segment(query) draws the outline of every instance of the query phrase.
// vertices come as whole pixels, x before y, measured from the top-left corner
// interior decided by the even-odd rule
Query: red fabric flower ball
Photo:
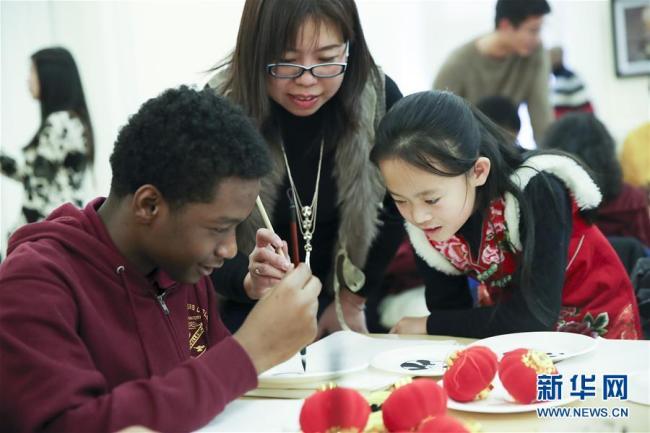
[[[441,415],[427,420],[422,423],[416,432],[439,433],[470,433],[470,430],[460,421],[448,415]]]
[[[497,372],[498,366],[496,354],[486,347],[480,346],[473,346],[464,350],[458,351],[452,354],[447,360],[448,368],[443,377],[443,384],[446,391],[450,398],[460,402],[466,402],[475,400],[485,398],[492,388],[491,383]]]
[[[507,353],[502,358],[499,365],[499,378],[504,387],[518,403],[527,404],[537,401],[537,374],[556,374],[557,370],[552,361],[545,353],[534,350],[520,348]]]
[[[406,431],[414,431],[425,418],[441,415],[446,413],[447,403],[447,396],[444,390],[434,381],[430,379],[417,379],[409,384],[396,389],[391,393],[382,406],[382,414],[384,425],[389,432]]]
[[[304,433],[325,433],[329,431],[339,431],[343,430],[360,432],[364,431],[370,412],[370,406],[364,397],[357,390],[339,387],[322,391],[318,391],[304,401],[299,418],[301,429]]]

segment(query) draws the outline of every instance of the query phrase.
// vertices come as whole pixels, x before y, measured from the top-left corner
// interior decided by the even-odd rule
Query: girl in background
[[[398,333],[451,335],[479,338],[514,332],[558,330],[614,338],[635,339],[641,337],[638,310],[631,283],[620,261],[602,233],[590,223],[585,212],[596,207],[601,199],[600,192],[585,170],[570,157],[560,154],[524,154],[486,117],[459,97],[447,92],[423,92],[403,98],[381,121],[371,159],[379,166],[388,190],[407,222],[407,230],[425,280],[429,316],[404,318],[391,330]],[[468,287],[468,274],[480,282],[474,302]]]
[[[599,206],[595,223],[606,236],[620,236],[636,238],[648,248],[650,244],[650,210],[646,192],[623,181],[622,168],[616,154],[616,145],[605,125],[592,114],[582,113],[569,113],[550,126],[545,136],[543,147],[563,150],[580,158],[591,171],[595,182],[604,197]]]
[[[94,157],[94,148],[92,127],[77,66],[70,52],[63,48],[56,47],[39,50],[31,56],[31,66],[28,84],[31,95],[40,103],[41,123],[32,140],[23,148],[24,164],[20,164],[14,159],[5,155],[0,155],[0,167],[2,174],[22,183],[24,187],[24,197],[21,214],[21,224],[34,222],[42,219],[63,203],[68,202],[81,206],[87,195],[84,191],[84,183],[88,169],[92,166]]]
[[[270,216],[276,235],[258,228],[265,227],[257,211],[240,226],[237,237],[240,254],[213,273],[213,281],[218,291],[229,298],[222,311],[225,323],[234,331],[250,309],[252,300],[258,299],[290,269],[290,263],[273,250],[290,238],[290,199],[295,203],[301,261],[309,261],[313,272],[325,284],[320,299],[321,317],[319,321],[320,335],[348,326],[356,331],[366,331],[365,301],[376,289],[404,233],[401,217],[385,193],[378,171],[368,160],[377,126],[383,115],[401,95],[395,83],[381,71],[372,58],[365,40],[354,0],[249,0],[245,3],[235,50],[208,85],[241,106],[255,121],[269,144],[275,165],[272,175],[264,179],[260,196]]]

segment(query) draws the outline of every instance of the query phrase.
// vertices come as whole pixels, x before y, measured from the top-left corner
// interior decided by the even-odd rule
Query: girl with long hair
[[[41,220],[57,207],[66,202],[71,202],[81,207],[87,195],[84,189],[87,171],[93,164],[94,156],[94,147],[92,127],[77,66],[70,52],[63,47],[41,49],[31,56],[31,69],[28,83],[30,92],[40,103],[41,123],[32,140],[23,148],[24,164],[20,164],[14,159],[5,155],[0,155],[0,169],[3,174],[22,183],[24,187],[24,199],[22,204],[21,223],[29,223]]]
[[[425,281],[428,316],[402,318],[392,331],[398,333],[452,335],[479,338],[514,332],[558,330],[612,338],[636,339],[641,337],[638,308],[632,286],[623,266],[604,236],[590,221],[590,212],[601,201],[601,194],[591,177],[573,158],[561,153],[525,153],[481,112],[450,92],[422,92],[404,98],[384,117],[379,127],[371,158],[379,167],[389,192],[407,223],[407,230]],[[467,275],[480,282],[474,294],[469,290]]]

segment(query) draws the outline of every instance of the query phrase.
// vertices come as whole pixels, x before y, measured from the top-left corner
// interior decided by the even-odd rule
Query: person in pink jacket
[[[260,187],[260,179],[271,169],[264,139],[240,110],[212,92],[180,87],[147,101],[120,132],[111,159],[113,175],[109,197],[96,199],[81,210],[69,203],[58,208],[44,221],[26,225],[14,233],[9,244],[7,259],[0,265],[0,424],[5,432],[45,431],[70,432],[115,431],[134,424],[165,432],[192,431],[206,424],[230,402],[257,385],[257,374],[290,357],[315,337],[317,300],[321,284],[304,265],[290,271],[256,307],[236,334],[231,335],[221,322],[209,274],[236,254],[235,228],[252,212]],[[281,241],[266,229],[259,232],[283,248]]]

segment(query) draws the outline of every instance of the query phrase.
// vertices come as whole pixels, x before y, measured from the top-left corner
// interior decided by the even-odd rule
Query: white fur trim
[[[580,209],[593,209],[600,203],[602,196],[597,186],[584,169],[572,158],[560,155],[547,155],[534,156],[526,160],[511,176],[511,180],[522,190],[526,187],[529,181],[540,172],[549,173],[559,178],[571,193],[573,198]],[[428,265],[448,275],[459,275],[463,273],[457,269],[440,253],[430,244],[423,230],[407,222],[405,227],[415,251]],[[505,193],[505,203],[504,216],[512,245],[518,251],[522,251],[519,229],[520,211],[518,202],[511,193]]]
[[[439,252],[431,245],[424,232],[416,226],[406,222],[405,225],[408,235],[416,253],[430,266],[448,275],[459,275],[463,273],[457,269]]]
[[[511,180],[523,191],[531,179],[540,172],[551,174],[560,179],[569,191],[581,210],[592,209],[598,206],[602,199],[600,191],[593,180],[581,166],[572,158],[560,155],[547,154],[534,156],[526,160],[511,176]],[[519,204],[512,194],[506,192],[504,215],[512,245],[521,252],[522,247],[520,238],[519,227],[520,215]]]
[[[419,286],[400,293],[388,295],[382,300],[378,307],[379,317],[379,321],[382,326],[388,329],[393,327],[404,317],[415,317],[428,316],[430,313],[426,305],[425,290],[425,286]]]
[[[504,217],[506,224],[511,245],[518,251],[522,250],[519,231],[520,211],[518,202],[511,193],[507,192],[504,197],[505,201],[504,212]]]

